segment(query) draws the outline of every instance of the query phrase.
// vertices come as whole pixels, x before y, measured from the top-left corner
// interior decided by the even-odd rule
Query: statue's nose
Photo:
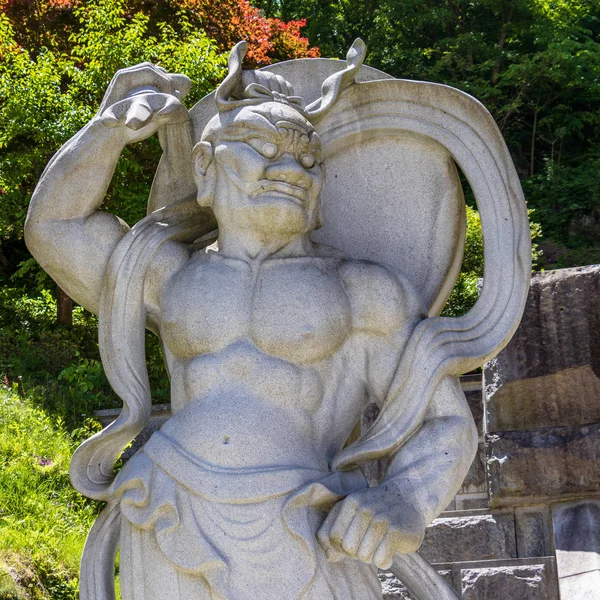
[[[285,153],[279,157],[276,161],[267,168],[266,175],[268,179],[275,181],[280,181],[298,186],[307,189],[312,185],[312,179],[310,175],[298,161],[294,155],[290,153]]]

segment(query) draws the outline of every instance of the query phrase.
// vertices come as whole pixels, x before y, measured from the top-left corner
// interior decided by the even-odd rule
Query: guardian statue
[[[505,144],[490,115],[475,99],[446,86],[392,79],[363,65],[364,45],[358,39],[345,62],[320,59],[293,61],[257,71],[242,71],[245,42],[232,50],[228,75],[217,91],[188,111],[182,101],[191,84],[187,78],[146,63],[117,72],[96,117],[59,150],[44,172],[31,203],[25,231],[28,247],[46,271],[81,305],[100,316],[100,346],[107,377],[125,404],[118,420],[77,449],[70,468],[73,484],[82,494],[108,503],[90,532],[82,561],[81,600],[112,600],[115,553],[120,546],[121,593],[124,600],[382,600],[378,569],[392,569],[419,600],[451,599],[454,593],[417,553],[427,525],[452,501],[475,455],[478,433],[456,376],[480,365],[506,345],[522,314],[530,272],[529,233],[524,199]],[[151,192],[148,216],[132,227],[100,208],[123,147],[158,133],[164,151]],[[439,316],[459,272],[464,240],[464,203],[456,166],[460,166],[476,197],[485,235],[485,278],[479,301],[467,315],[455,319]],[[122,451],[149,421],[151,404],[144,350],[145,328],[159,336],[170,378],[172,416],[115,475],[112,467]],[[381,412],[371,427],[351,438],[367,405],[375,403]],[[364,464],[377,459],[385,468],[377,481],[365,479]]]

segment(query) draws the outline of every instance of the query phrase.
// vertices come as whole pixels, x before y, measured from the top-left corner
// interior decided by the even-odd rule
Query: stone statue
[[[61,149],[46,168],[32,200],[25,231],[28,246],[43,268],[80,304],[100,316],[100,346],[106,374],[125,404],[118,420],[77,449],[70,468],[73,484],[83,495],[108,502],[88,537],[82,561],[81,600],[113,599],[114,558],[119,545],[121,588],[124,600],[374,600],[382,598],[377,569],[394,569],[416,599],[453,599],[453,591],[417,553],[427,525],[448,505],[468,470],[476,450],[477,432],[456,375],[477,367],[504,346],[521,319],[530,273],[529,231],[524,200],[508,151],[491,117],[475,99],[449,87],[394,79],[362,65],[364,45],[357,39],[344,62],[321,59],[293,61],[257,71],[241,71],[245,42],[233,49],[227,77],[217,91],[188,111],[182,104],[190,80],[147,63],[117,72],[96,117]],[[151,192],[148,216],[130,229],[120,218],[99,210],[122,148],[158,132],[164,151]],[[438,317],[461,267],[465,207],[455,165],[460,165],[475,194],[484,226],[486,270],[480,300],[464,318]],[[150,395],[144,353],[145,327],[159,335],[171,382],[172,416],[115,477],[112,466],[124,447],[141,431],[150,416]],[[352,444],[349,439],[368,402],[376,402],[381,412],[375,423]],[[377,458],[388,461],[382,480],[368,484],[360,465]],[[303,94],[295,97],[290,80]]]

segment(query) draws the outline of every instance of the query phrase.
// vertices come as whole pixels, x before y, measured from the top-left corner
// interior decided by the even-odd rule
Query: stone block
[[[485,494],[466,494],[456,495],[454,504],[455,504],[456,510],[468,510],[485,509],[489,508],[489,500],[486,492]]]
[[[485,366],[483,371],[486,403],[488,432],[543,428],[600,422],[600,346],[596,343],[600,336],[600,265],[544,272],[533,276],[523,319],[513,338],[502,352]]]
[[[419,552],[423,557],[431,563],[461,562],[465,561],[515,558],[517,554],[515,538],[514,515],[510,513],[491,514],[487,511],[475,511],[466,515],[461,511],[456,513],[444,513],[443,517],[434,520],[432,524],[427,528],[424,541]]]
[[[559,600],[554,558],[540,558],[538,559],[515,559],[460,562],[449,565],[438,565],[438,571],[456,591],[459,600]],[[402,583],[390,573],[380,572],[384,600],[415,600],[408,593]]]
[[[547,507],[531,507],[517,508],[515,511],[515,521],[517,544],[517,551],[519,558],[540,557],[553,555],[551,524],[551,518]]]
[[[405,587],[392,573],[386,572],[380,572],[379,577],[382,585],[383,599],[386,600],[414,600],[409,594]]]
[[[383,595],[384,600],[417,600],[412,596],[411,596],[404,585],[392,573],[381,571],[379,574],[379,578],[381,582]],[[453,574],[451,569],[449,566],[438,569],[438,573],[446,580],[448,584],[453,585]]]
[[[486,436],[486,456],[490,502],[492,507],[520,504],[554,499],[558,500],[575,495],[591,495],[600,491],[600,470],[597,465],[600,458],[600,424],[549,428],[530,431],[509,431]]]
[[[461,569],[461,600],[503,600],[507,599],[522,600],[550,600],[546,573],[544,564],[535,564],[531,565],[495,566]]]
[[[554,505],[552,509],[552,517],[556,550],[557,569],[562,600],[600,600],[600,500],[585,500],[576,502]]]

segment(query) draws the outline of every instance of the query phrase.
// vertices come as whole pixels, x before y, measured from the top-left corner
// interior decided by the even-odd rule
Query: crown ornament
[[[242,63],[248,48],[248,42],[240,41],[231,51],[228,63],[229,73],[216,91],[215,101],[218,112],[222,113],[246,106],[252,106],[267,102],[277,102],[291,106],[299,112],[308,120],[314,123],[321,119],[335,103],[344,89],[353,83],[366,55],[366,44],[359,38],[354,41],[347,54],[347,67],[328,77],[322,84],[321,96],[306,107],[303,97],[295,96],[291,84],[282,77],[266,72],[242,69]]]

